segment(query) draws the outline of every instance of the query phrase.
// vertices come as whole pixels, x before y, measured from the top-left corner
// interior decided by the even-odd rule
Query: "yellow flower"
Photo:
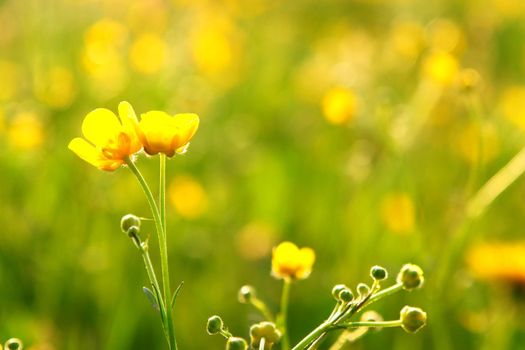
[[[176,211],[182,216],[189,219],[195,219],[202,215],[206,210],[208,206],[208,197],[206,192],[200,183],[191,177],[186,175],[180,175],[174,179],[169,188],[169,197]]]
[[[437,51],[430,54],[423,62],[423,73],[425,77],[437,85],[446,86],[454,82],[459,72],[459,64],[457,59],[449,53],[441,51]]]
[[[138,125],[137,132],[146,152],[150,155],[154,155],[158,153],[163,153],[170,157],[177,153],[184,153],[188,146],[189,142],[196,132],[199,124],[199,117],[195,114],[187,113],[171,116],[164,112],[160,111],[151,111],[141,115],[141,120]]]
[[[42,122],[34,112],[21,112],[15,116],[11,123],[7,132],[8,139],[11,146],[16,149],[25,151],[34,150],[41,146],[44,141],[44,132]]]
[[[283,242],[273,249],[272,262],[272,273],[276,278],[285,279],[305,279],[310,275],[315,259],[315,252],[310,248],[303,248],[299,249],[296,245],[290,242]]]
[[[400,234],[409,234],[414,230],[415,224],[415,210],[413,202],[410,196],[405,193],[392,193],[384,197],[381,204],[381,217],[384,224],[390,231]]]
[[[322,100],[322,109],[325,117],[331,124],[342,124],[354,118],[357,108],[357,99],[353,91],[342,87],[330,89],[325,95]]]
[[[470,269],[477,278],[488,280],[503,281],[518,284],[525,284],[525,241],[510,243],[485,243],[471,248],[467,255],[467,262]]]
[[[166,62],[168,54],[168,46],[162,38],[155,34],[148,34],[141,34],[134,42],[131,47],[129,56],[132,67],[140,73],[147,75],[159,72],[163,67]]]
[[[117,117],[112,111],[102,108],[95,109],[86,116],[82,125],[82,131],[85,138],[75,138],[70,142],[68,147],[81,158],[99,169],[109,171],[114,171],[125,162],[125,158],[130,156],[139,151],[142,147],[136,133],[137,118],[131,105],[127,102],[121,102],[118,107],[120,122]]]

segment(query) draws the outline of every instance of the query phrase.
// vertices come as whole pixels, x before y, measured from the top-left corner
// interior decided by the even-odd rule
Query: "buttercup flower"
[[[99,169],[109,171],[114,171],[125,162],[125,158],[132,155],[140,150],[142,146],[136,134],[137,119],[134,111],[131,105],[127,102],[121,102],[118,107],[119,114],[119,118],[110,110],[102,108],[95,109],[86,116],[82,125],[82,132],[85,138],[75,138],[67,146],[81,158]]]
[[[184,153],[188,146],[189,142],[196,132],[199,124],[199,117],[195,114],[187,113],[171,116],[164,112],[160,111],[151,111],[141,115],[141,120],[137,128],[137,133],[144,147],[144,150],[150,155],[154,155],[158,153],[163,153],[170,157],[177,153]]]
[[[290,242],[283,242],[273,249],[272,264],[272,273],[275,277],[283,279],[305,279],[310,275],[315,259],[315,252],[310,248],[303,248],[299,249],[296,245]]]

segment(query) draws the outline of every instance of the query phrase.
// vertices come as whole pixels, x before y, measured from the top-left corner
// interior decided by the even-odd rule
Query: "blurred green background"
[[[115,110],[120,100],[130,101],[138,113],[158,108],[170,113],[195,112],[202,122],[188,153],[168,162],[168,234],[172,282],[186,281],[176,305],[176,326],[181,349],[222,349],[225,341],[205,334],[206,318],[219,313],[234,334],[247,337],[249,325],[261,319],[253,309],[236,301],[238,287],[249,282],[275,311],[279,303],[281,283],[270,276],[271,248],[285,239],[315,249],[318,258],[310,279],[293,284],[290,312],[291,339],[296,342],[327,317],[332,308],[331,287],[337,283],[369,282],[368,271],[376,263],[386,267],[393,276],[406,261],[424,268],[428,284],[421,291],[400,293],[373,306],[387,319],[395,319],[405,304],[422,307],[429,313],[429,326],[413,336],[392,328],[365,337],[351,349],[525,349],[525,293],[524,180],[516,181],[478,218],[462,229],[466,202],[525,145],[525,3],[521,0],[419,1],[415,0],[297,1],[253,0],[1,0],[0,5],[0,317],[0,342],[16,336],[31,350],[78,349],[166,349],[159,321],[140,288],[148,283],[139,254],[119,228],[120,217],[128,212],[148,217],[148,206],[134,177],[125,167],[111,174],[94,169],[67,149],[68,140],[80,135],[83,117],[98,106]],[[138,164],[152,184],[157,184],[158,159],[141,155]],[[153,223],[147,222],[144,229],[155,237]]]

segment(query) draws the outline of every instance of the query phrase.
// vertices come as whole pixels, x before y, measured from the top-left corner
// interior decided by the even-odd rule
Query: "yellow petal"
[[[85,118],[82,125],[82,131],[87,140],[91,142],[95,145],[102,148],[107,146],[113,140],[117,138],[122,129],[122,126],[114,113],[107,109],[102,108],[98,108],[89,113]]]
[[[197,114],[189,113],[185,113],[183,114],[176,114],[174,117],[176,124],[179,129],[180,136],[178,148],[184,145],[189,142],[196,132],[198,128],[199,124],[199,118]]]
[[[137,130],[138,120],[134,110],[130,103],[123,101],[119,103],[118,109],[119,113],[119,117],[121,121],[123,130],[129,137],[130,141],[130,153],[135,153],[141,149],[142,145],[137,134]]]
[[[124,163],[118,160],[113,160],[105,158],[98,149],[85,140],[81,138],[75,138],[69,143],[68,148],[76,154],[82,159],[94,166],[100,169],[110,171],[116,170],[120,166]]]

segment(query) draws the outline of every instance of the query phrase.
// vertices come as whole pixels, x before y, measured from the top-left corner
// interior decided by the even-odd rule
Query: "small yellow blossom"
[[[165,41],[156,34],[147,33],[139,36],[133,43],[130,50],[130,61],[133,68],[140,73],[148,75],[156,73],[161,70],[166,62],[168,50],[168,47]]]
[[[384,197],[381,204],[381,218],[385,226],[392,232],[400,234],[407,234],[412,232],[415,226],[415,210],[413,202],[409,195],[405,193],[393,193]]]
[[[342,124],[347,122],[354,118],[357,107],[357,99],[352,90],[345,88],[339,87],[329,90],[324,96],[322,102],[322,108],[324,117],[332,124]]]
[[[15,116],[11,122],[7,131],[10,145],[14,148],[27,151],[35,149],[43,143],[44,137],[43,125],[37,115],[31,112],[21,112]]]
[[[176,211],[182,216],[189,219],[195,219],[202,215],[206,210],[208,206],[208,198],[206,193],[201,184],[190,176],[180,175],[174,179],[169,188],[169,198]]]
[[[455,81],[459,70],[459,64],[456,58],[451,54],[441,51],[436,51],[426,58],[423,64],[423,72],[424,76],[435,84],[445,86],[449,85]]]
[[[305,279],[310,275],[315,259],[315,252],[310,248],[305,247],[300,249],[293,243],[285,241],[281,243],[273,249],[272,260],[272,273],[276,278],[283,279]]]
[[[470,249],[466,259],[470,269],[476,277],[486,280],[490,280],[501,281],[519,284],[525,284],[525,241],[518,241],[520,242],[506,243],[501,242],[497,243],[488,243],[480,244]]]
[[[423,28],[419,23],[411,21],[404,21],[398,23],[394,26],[390,35],[389,43],[394,51],[396,53],[407,60],[413,61],[418,57],[423,47]]]
[[[109,171],[114,171],[124,163],[126,158],[138,152],[142,147],[136,133],[137,118],[131,105],[127,102],[121,102],[118,107],[120,122],[116,115],[110,110],[102,108],[95,109],[86,116],[82,125],[82,132],[85,138],[75,138],[70,142],[68,147],[81,158],[99,169]]]
[[[432,49],[452,53],[461,53],[465,45],[465,37],[461,28],[454,21],[442,18],[433,21],[429,24],[427,35],[428,44]]]
[[[184,153],[191,139],[197,131],[199,123],[199,118],[196,114],[186,113],[173,116],[161,111],[151,111],[141,115],[141,119],[138,125],[137,132],[146,152],[150,155],[154,155],[158,153],[163,153],[170,157],[177,153]]]
[[[499,102],[499,109],[505,118],[519,127],[523,130],[525,130],[525,86],[513,86],[506,88],[503,92]]]
[[[76,95],[75,82],[72,72],[65,67],[55,66],[37,76],[35,80],[35,86],[34,88],[36,97],[42,102],[51,107],[58,109],[68,107],[73,101]]]

